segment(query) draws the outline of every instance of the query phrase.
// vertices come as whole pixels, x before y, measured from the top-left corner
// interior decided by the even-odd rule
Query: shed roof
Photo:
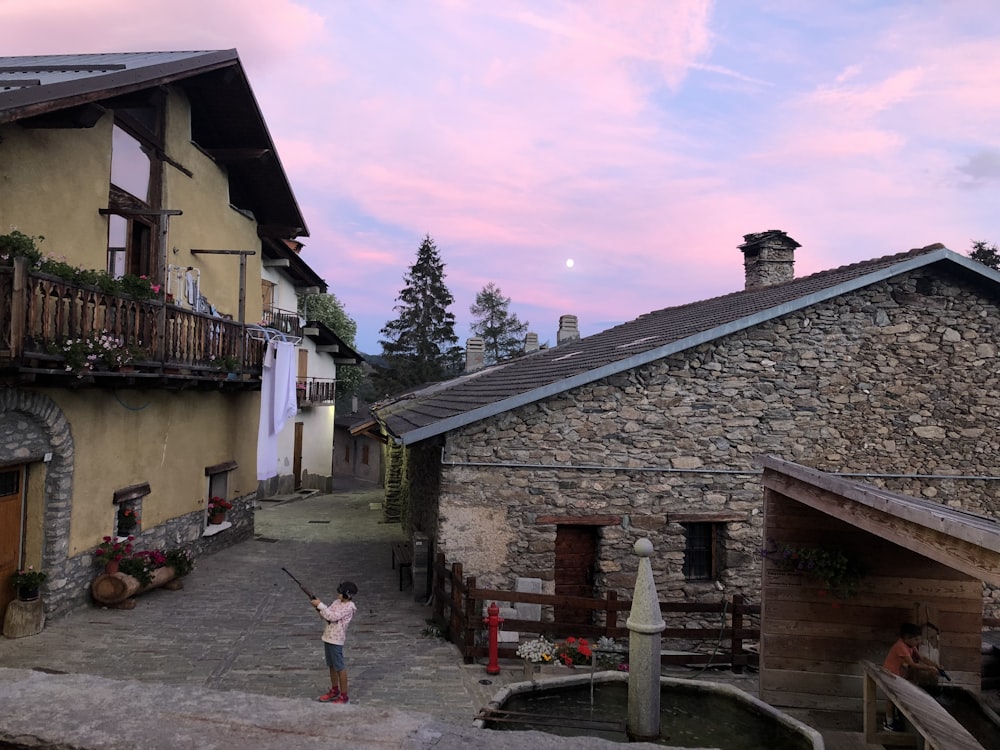
[[[939,503],[894,492],[766,455],[762,461],[764,469],[763,486],[881,538],[985,581],[1000,585],[1000,521]]]
[[[182,88],[192,105],[192,139],[230,173],[232,204],[253,211],[263,236],[292,237],[308,235],[308,231],[247,78],[235,49],[218,51],[192,51],[43,55],[0,58],[0,124],[15,122],[38,127],[92,127],[103,112],[130,95],[171,84]]]
[[[550,349],[542,350],[442,383],[432,385],[375,406],[372,411],[389,433],[406,444],[413,444],[481,420],[648,363],[898,275],[940,263],[1000,290],[1000,273],[938,244],[836,268],[793,280],[647,313],[632,321]]]

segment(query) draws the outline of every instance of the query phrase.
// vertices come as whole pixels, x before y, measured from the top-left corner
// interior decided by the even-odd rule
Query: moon
[[[566,268],[572,268],[574,265],[574,261],[571,257],[565,261]]]

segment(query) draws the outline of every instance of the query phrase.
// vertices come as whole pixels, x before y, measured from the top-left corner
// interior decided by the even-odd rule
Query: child
[[[352,600],[358,589],[354,582],[344,581],[336,588],[340,598],[327,607],[317,599],[312,599],[311,603],[327,622],[321,639],[324,643],[325,660],[330,672],[331,689],[317,699],[321,702],[326,702],[344,704],[348,703],[348,677],[344,662],[343,651],[347,628],[357,608]]]
[[[922,641],[922,631],[919,625],[907,622],[900,626],[899,637],[890,650],[883,664],[883,669],[893,674],[920,685],[936,684],[938,674],[942,671],[940,666],[928,658],[920,655],[918,648]],[[890,700],[886,700],[886,719],[885,728],[890,731],[904,731],[904,720]]]

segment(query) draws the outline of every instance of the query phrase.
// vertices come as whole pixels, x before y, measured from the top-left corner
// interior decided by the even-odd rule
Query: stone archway
[[[74,462],[74,446],[70,425],[63,412],[52,399],[39,393],[15,388],[0,389],[0,460],[0,464],[35,464],[45,461],[42,567],[50,574],[45,589],[46,611],[52,612],[63,608],[83,596],[72,583],[76,577],[71,574],[68,556]]]

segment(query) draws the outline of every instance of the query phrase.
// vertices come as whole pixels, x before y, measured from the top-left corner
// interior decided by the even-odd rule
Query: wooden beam
[[[151,490],[149,483],[142,483],[120,489],[115,491],[113,495],[113,504],[117,505],[126,502],[131,501],[150,494]]]
[[[564,516],[549,515],[536,517],[535,523],[542,525],[554,524],[559,525],[584,525],[603,526],[620,525],[622,522],[622,517],[618,515]]]
[[[720,512],[694,512],[690,513],[671,513],[667,514],[667,521],[670,523],[707,523],[744,522],[749,522],[748,513]]]
[[[268,258],[262,260],[262,266],[266,268],[274,268],[278,267],[285,268],[290,267],[290,260],[286,258],[282,259],[272,259]]]
[[[234,470],[238,468],[238,463],[234,460],[230,460],[214,465],[205,467],[205,476],[211,476],[211,475]]]

